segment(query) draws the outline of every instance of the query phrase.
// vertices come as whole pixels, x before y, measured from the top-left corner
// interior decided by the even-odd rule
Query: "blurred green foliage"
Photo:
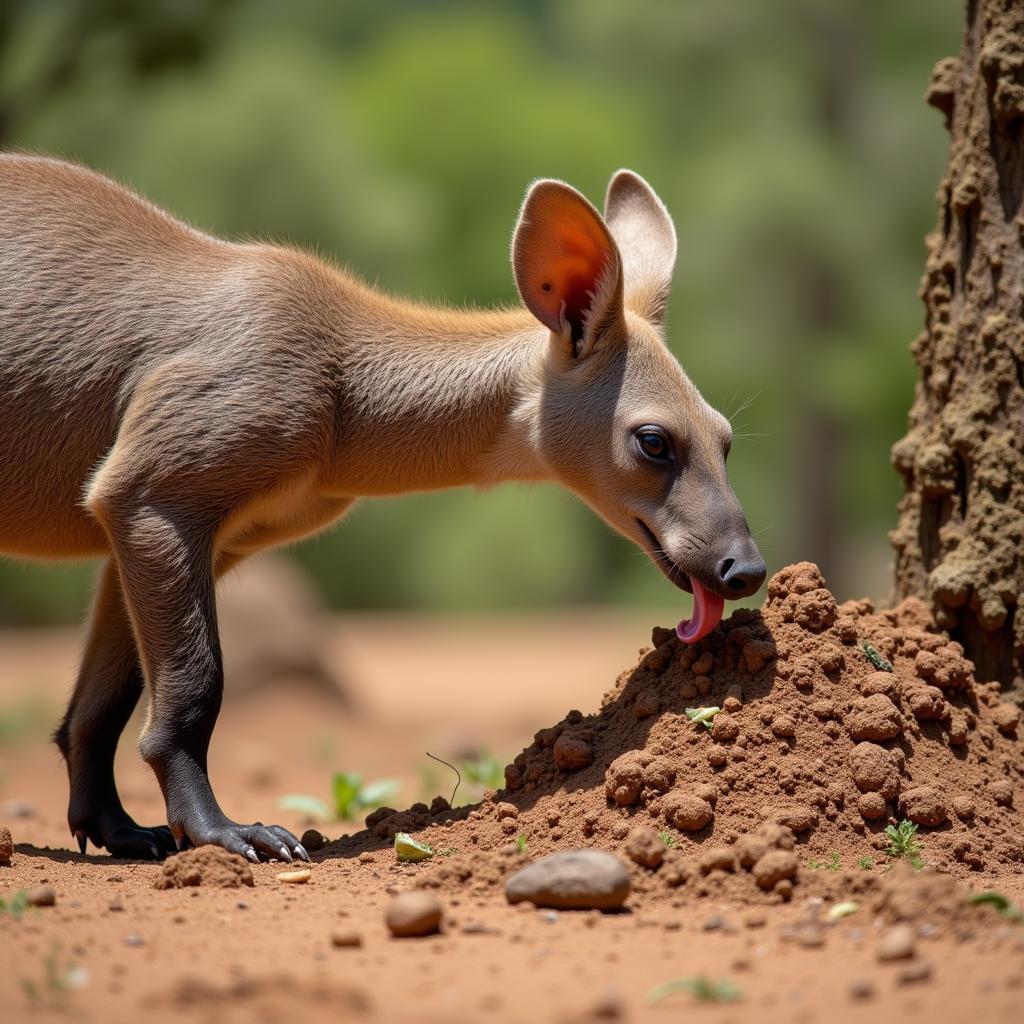
[[[939,117],[920,100],[933,62],[958,48],[962,10],[927,0],[726,0],[713,4],[588,0],[347,2],[72,0],[0,3],[0,142],[70,157],[117,176],[198,227],[232,236],[272,236],[310,247],[396,292],[451,303],[508,303],[516,298],[506,251],[519,200],[534,176],[561,176],[599,202],[611,172],[630,165],[652,181],[675,216],[681,243],[670,320],[671,346],[711,403],[738,415],[731,473],[770,568],[802,557],[820,561],[838,589],[883,591],[898,483],[888,464],[888,446],[902,434],[915,378],[907,349],[922,320],[916,290],[947,144]],[[645,559],[569,496],[549,487],[508,487],[483,495],[455,492],[364,503],[344,525],[297,549],[333,603],[340,606],[509,607],[603,600],[678,607],[681,598]],[[0,622],[75,619],[85,603],[90,571],[0,564]]]

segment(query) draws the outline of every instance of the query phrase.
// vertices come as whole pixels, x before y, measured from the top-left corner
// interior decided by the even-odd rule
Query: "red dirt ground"
[[[252,867],[253,886],[154,889],[162,867],[71,852],[64,824],[64,771],[44,735],[74,672],[75,634],[1,635],[0,710],[24,723],[0,740],[0,824],[10,825],[16,845],[12,865],[0,868],[0,899],[47,882],[56,889],[56,905],[0,918],[0,1002],[6,1019],[148,1020],[668,1021],[693,1012],[706,1021],[866,1021],[883,1015],[907,1021],[1019,1021],[1024,993],[1024,928],[988,906],[969,906],[965,893],[992,888],[1024,903],[1022,745],[998,699],[929,625],[919,605],[876,616],[864,603],[837,605],[808,566],[774,579],[763,613],[740,612],[697,648],[683,648],[664,630],[616,682],[613,669],[628,665],[647,631],[641,621],[585,614],[544,621],[344,619],[332,633],[331,663],[354,697],[356,713],[322,689],[283,684],[228,700],[214,742],[211,774],[230,815],[302,827],[299,818],[274,809],[282,793],[325,793],[331,769],[402,779],[404,806],[419,798],[424,749],[442,756],[472,745],[512,754],[508,789],[472,808],[375,814],[372,829],[319,851],[307,885],[284,885],[277,863]],[[580,845],[610,849],[629,862],[634,886],[625,913],[553,912],[506,905],[499,882],[514,868],[548,851]],[[393,892],[418,886],[437,891],[446,910],[442,934],[422,939],[390,939],[383,912]],[[888,872],[880,828],[903,813],[942,823],[920,827],[925,870]],[[127,741],[117,767],[127,805],[142,821],[160,820],[157,789]],[[739,1002],[700,1005],[685,991],[649,1006],[646,996],[666,980],[702,976],[738,986]],[[418,865],[397,864],[389,841],[395,827],[415,832],[447,854]],[[909,926],[912,957],[882,962],[877,952],[903,921]],[[769,821],[777,879],[749,833]],[[724,706],[710,730],[687,720],[686,706]],[[865,639],[894,665],[884,679],[862,653]],[[859,911],[830,924],[829,907],[852,898]],[[62,979],[73,964],[68,990],[45,983],[48,961]],[[25,801],[32,815],[15,818],[11,800]],[[522,833],[526,854],[508,845]]]

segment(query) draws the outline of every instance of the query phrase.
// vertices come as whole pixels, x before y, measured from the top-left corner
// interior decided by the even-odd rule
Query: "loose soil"
[[[1016,708],[1002,703],[997,687],[976,682],[971,664],[915,600],[879,613],[866,601],[837,604],[814,567],[803,563],[773,577],[763,609],[737,611],[703,642],[688,648],[663,628],[589,715],[575,710],[542,729],[506,770],[506,788],[453,811],[445,799],[370,814],[366,827],[317,851],[311,881],[300,887],[281,883],[279,863],[251,866],[252,887],[222,888],[247,865],[212,850],[191,851],[160,867],[38,846],[55,841],[63,779],[52,756],[52,799],[31,788],[33,756],[4,759],[3,796],[33,791],[45,810],[10,822],[16,846],[10,867],[0,867],[0,899],[47,882],[57,890],[56,906],[0,918],[0,1005],[44,1020],[65,1005],[85,1020],[289,1020],[515,1021],[668,1020],[690,1012],[696,997],[683,991],[651,1006],[647,994],[672,978],[727,980],[740,990],[740,1002],[699,1007],[707,1021],[861,1021],[898,1014],[904,1021],[1019,1020],[1024,983],[1024,927],[990,903],[970,904],[969,893],[993,889],[1024,903],[1024,761]],[[502,884],[511,873],[546,853],[576,847],[608,850],[628,864],[632,890],[623,912],[557,911],[507,904]],[[297,699],[326,721],[322,695],[273,690],[228,708],[214,749],[264,734],[283,744]],[[567,627],[542,670],[523,674],[521,703],[556,712],[560,677],[572,688],[574,652],[590,638]],[[393,938],[384,919],[395,894],[418,888],[439,898],[442,931],[426,938]],[[353,748],[404,764],[410,735],[374,717],[335,719]],[[883,828],[906,817],[919,821],[921,871],[888,857]],[[224,752],[217,786],[227,804],[252,800],[249,761],[233,772]],[[399,829],[433,845],[433,860],[399,865],[390,842]],[[488,730],[487,658],[479,658],[462,714],[476,701],[480,736]],[[417,650],[415,679],[444,670],[454,648],[450,641],[433,655]],[[521,653],[509,648],[507,628],[495,630],[489,656],[507,671]],[[276,792],[309,789],[290,774],[270,793],[262,789],[264,821]],[[47,962],[60,978],[72,963],[74,988],[50,991]],[[367,707],[357,676],[345,674],[357,707]],[[708,728],[686,710],[719,706]]]

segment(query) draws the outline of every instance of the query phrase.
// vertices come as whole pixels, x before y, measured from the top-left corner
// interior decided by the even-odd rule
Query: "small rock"
[[[736,931],[735,927],[722,915],[713,915],[703,921],[701,928],[705,931],[720,931],[732,933]]]
[[[629,873],[621,860],[609,853],[597,850],[568,850],[548,855],[518,871],[507,880],[505,887],[507,900],[513,904],[528,900],[538,906],[559,909],[583,909],[616,910],[621,907],[630,891]]]
[[[660,837],[653,829],[642,827],[632,829],[628,834],[624,847],[625,854],[633,861],[641,866],[654,870],[661,866],[664,859],[666,848]]]
[[[923,960],[916,960],[900,968],[896,976],[897,983],[901,985],[911,984],[928,980],[932,974],[932,968],[930,962]]]
[[[14,849],[12,836],[10,830],[5,826],[0,826],[0,863],[6,864],[10,862],[13,855]]]
[[[56,903],[56,893],[54,887],[48,884],[43,884],[28,891],[26,901],[29,906],[40,907],[53,907]]]
[[[874,997],[875,993],[875,988],[873,983],[870,979],[864,978],[855,978],[849,983],[848,990],[850,998],[859,1001],[864,1001]]]
[[[360,947],[364,944],[362,936],[357,930],[350,928],[343,928],[332,931],[330,938],[332,945],[337,948],[351,948]]]
[[[885,962],[911,958],[914,954],[915,946],[915,936],[912,926],[905,924],[899,924],[890,928],[883,936],[876,949],[876,956],[878,960]]]
[[[17,818],[33,818],[36,814],[36,810],[35,806],[26,800],[20,799],[13,799],[5,802],[0,808],[0,812],[4,817]]]
[[[112,912],[123,912],[124,906],[120,897],[115,897],[108,902],[108,910]]]
[[[392,935],[396,937],[418,937],[433,934],[439,931],[442,918],[442,905],[434,894],[421,890],[413,890],[400,893],[393,898],[387,908],[385,915],[385,922]]]
[[[145,943],[144,939],[138,932],[131,932],[124,936],[123,940],[122,940],[125,945],[131,947],[142,947]]]

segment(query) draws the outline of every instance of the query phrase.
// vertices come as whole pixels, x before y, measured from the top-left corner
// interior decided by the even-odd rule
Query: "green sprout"
[[[861,646],[865,655],[874,667],[880,671],[893,672],[893,665],[881,655],[877,649],[867,641],[862,641]]]
[[[85,983],[87,976],[85,970],[69,962],[62,962],[59,945],[55,947],[44,959],[42,978],[38,980],[30,978],[20,978],[22,989],[33,1008],[44,1010],[66,1011],[71,991]]]
[[[712,728],[712,720],[722,709],[718,707],[709,707],[705,708],[686,708],[685,713],[690,721],[702,724],[708,729]]]
[[[528,841],[526,836],[524,833],[520,833],[516,839],[516,844],[517,851],[521,854],[525,854],[527,851]]]
[[[886,855],[893,859],[907,859],[916,871],[923,866],[922,847],[916,836],[918,829],[916,824],[904,818],[898,825],[888,825],[883,832],[889,840],[889,844],[885,851]]]
[[[485,750],[468,759],[461,759],[452,763],[427,752],[427,757],[446,766],[454,772],[456,781],[449,803],[453,808],[477,802],[482,798],[484,792],[489,789],[498,790],[504,786],[504,761],[492,752]],[[440,775],[432,765],[426,764],[419,769],[422,798],[428,802],[440,789]],[[458,797],[461,788],[463,795]]]
[[[394,848],[399,862],[417,862],[429,859],[434,856],[434,850],[429,844],[417,840],[405,832],[396,832],[394,839]]]
[[[331,803],[309,794],[292,794],[281,797],[278,803],[280,809],[298,813],[314,820],[328,820],[353,821],[362,813],[381,806],[397,794],[399,787],[397,780],[387,779],[376,780],[363,784],[360,773],[350,772],[340,772],[333,775],[331,783]]]
[[[871,857],[863,856],[857,859],[856,866],[862,870],[872,870],[875,865],[874,861]]]
[[[666,830],[659,833],[659,838],[665,846],[667,848],[672,849],[677,846],[677,842],[676,837]]]
[[[1002,915],[1015,922],[1024,922],[1024,911],[1011,902],[1004,894],[993,890],[987,890],[972,895],[968,898],[968,902],[973,905],[989,904],[994,906]]]
[[[29,906],[27,890],[22,889],[14,893],[8,900],[0,899],[0,916],[9,916],[15,919],[20,918]]]
[[[724,1003],[737,1001],[742,995],[741,989],[728,979],[714,980],[704,975],[698,975],[668,981],[652,989],[647,996],[647,1002],[652,1005],[677,992],[684,991],[690,992],[698,1003]]]
[[[841,859],[838,851],[833,851],[827,860],[815,859],[809,860],[808,867],[813,870],[827,870],[835,873],[841,869]]]

